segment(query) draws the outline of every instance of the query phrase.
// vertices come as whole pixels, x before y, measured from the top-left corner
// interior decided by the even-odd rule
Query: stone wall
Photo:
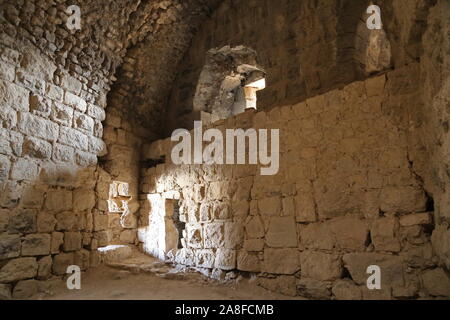
[[[233,47],[241,45],[254,49],[258,55],[258,63],[267,72],[267,89],[258,92],[258,109],[264,109],[294,103],[343,86],[357,80],[363,80],[374,72],[381,71],[375,68],[371,73],[366,71],[365,67],[373,62],[373,56],[364,54],[371,34],[378,34],[379,30],[369,31],[364,23],[368,16],[365,11],[371,2],[381,6],[384,31],[387,35],[387,39],[381,42],[381,54],[393,59],[385,64],[385,68],[394,67],[400,68],[419,59],[422,46],[421,40],[427,24],[427,16],[434,1],[414,1],[408,0],[388,1],[384,0],[370,1],[339,0],[318,2],[313,0],[301,1],[283,0],[279,1],[265,0],[242,1],[234,0],[224,0],[217,10],[206,20],[193,39],[190,47],[180,65],[180,69],[173,85],[166,113],[167,135],[176,128],[183,127],[190,129],[193,100],[200,74],[205,64],[206,53],[213,48],[221,48],[227,45]]]
[[[2,288],[9,292],[14,285],[13,297],[22,298],[41,290],[45,290],[46,280],[53,276],[65,275],[67,265],[78,264],[83,271],[89,266],[98,264],[97,247],[109,243],[105,236],[107,225],[101,222],[108,216],[100,216],[95,190],[98,176],[97,157],[106,155],[106,147],[102,139],[102,122],[105,116],[105,97],[74,76],[57,66],[54,62],[26,40],[2,34],[0,84],[1,107],[0,112],[1,125],[0,132],[0,209],[0,282]]]
[[[258,284],[268,289],[290,295],[300,295],[315,298],[358,299],[387,298],[404,299],[435,296],[450,296],[450,280],[444,270],[439,267],[430,240],[434,225],[434,213],[420,179],[413,171],[409,159],[408,130],[397,126],[391,119],[392,103],[408,93],[397,88],[403,80],[398,74],[409,70],[399,70],[314,97],[298,104],[274,108],[268,112],[248,112],[211,125],[222,130],[226,128],[280,128],[280,172],[273,176],[260,176],[258,166],[183,165],[178,167],[170,163],[171,142],[167,139],[155,142],[143,150],[146,158],[160,158],[165,155],[166,163],[143,171],[141,182],[141,217],[139,235],[144,251],[171,258],[177,263],[196,267],[206,274],[218,278],[231,277],[235,270],[258,274]],[[186,223],[181,248],[169,251],[174,235],[170,204],[170,199],[177,199],[180,204],[181,220]],[[366,268],[371,265],[380,265],[382,274],[382,291],[368,291]]]

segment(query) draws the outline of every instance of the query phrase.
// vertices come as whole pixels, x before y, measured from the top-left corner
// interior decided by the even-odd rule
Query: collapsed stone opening
[[[358,71],[365,76],[376,74],[387,70],[391,68],[392,64],[391,44],[386,33],[384,24],[381,22],[381,29],[368,29],[367,22],[370,15],[365,10],[358,24],[356,33],[355,46],[355,55],[354,57],[357,62]],[[370,1],[369,6],[374,5]],[[382,19],[385,16],[379,15]]]
[[[221,48],[215,48],[208,51],[206,55],[206,61],[199,78],[193,102],[193,111],[199,113],[203,121],[207,123],[211,123],[221,119],[225,119],[243,112],[247,109],[257,109],[257,92],[264,89],[266,85],[264,70],[257,66],[257,55],[255,51],[244,46],[237,46],[235,47],[225,46]]]

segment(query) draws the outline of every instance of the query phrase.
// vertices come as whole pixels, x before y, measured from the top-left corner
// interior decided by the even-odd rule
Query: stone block
[[[61,126],[59,135],[58,140],[61,143],[75,148],[76,149],[84,151],[88,151],[89,147],[89,141],[87,136],[79,131],[74,129],[68,128],[64,126]]]
[[[362,298],[362,294],[361,289],[350,280],[349,279],[345,279],[343,280],[339,280],[335,282],[333,288],[332,287],[332,292],[336,300],[361,300]]]
[[[314,198],[312,194],[308,193],[300,193],[295,197],[296,217],[296,221],[302,223],[313,222],[317,221],[316,208]]]
[[[96,196],[93,190],[83,189],[76,189],[73,193],[73,209],[77,212],[89,210],[91,210],[95,207],[96,201]]]
[[[422,279],[423,285],[429,294],[433,296],[450,297],[450,278],[448,274],[441,268],[436,268],[438,269],[428,270],[421,275]]]
[[[13,290],[13,295],[12,295],[15,300],[23,300],[32,298],[32,297],[38,293],[38,283],[40,283],[36,280],[30,279],[31,280],[26,280],[20,281],[16,284]]]
[[[295,217],[291,216],[292,217],[271,217],[270,220],[268,230],[265,237],[266,243],[269,247],[276,248],[292,248],[297,247],[298,242]]]
[[[303,251],[300,256],[301,264],[301,273],[302,277],[311,278],[316,280],[325,281],[329,281],[338,279],[341,277],[343,269],[342,268],[341,259],[338,255],[325,253],[316,251],[311,251]]]
[[[8,81],[0,80],[0,105],[5,106],[9,106],[19,111],[29,111],[29,91],[19,86]]]
[[[264,248],[264,257],[263,272],[271,273],[276,274],[293,274],[300,270],[300,266],[299,253],[297,249],[278,249]]]
[[[242,223],[238,222],[226,222],[225,225],[225,234],[224,239],[225,245],[224,243],[225,248],[230,249],[238,249],[242,246],[244,238],[244,228]]]
[[[254,272],[256,273],[261,271],[261,262],[258,257],[258,254],[252,253],[245,250],[240,250],[237,255],[237,269],[243,271],[250,272]]]
[[[257,284],[262,287],[270,291],[279,293],[283,294],[287,296],[297,296],[296,282],[296,278],[293,276],[280,276],[275,278],[263,278],[261,277],[257,279]]]
[[[50,115],[51,120],[59,124],[63,125],[67,127],[71,127],[72,126],[74,110],[70,107],[60,103],[56,102],[54,102],[52,106],[52,107]]]
[[[414,187],[384,187],[380,195],[380,208],[383,212],[394,213],[403,213],[422,212],[426,211],[426,202],[427,200],[424,191],[418,188]]]
[[[57,124],[51,121],[29,113],[20,112],[18,120],[18,127],[20,132],[29,136],[49,141],[54,141],[58,138],[59,128]]]
[[[204,225],[203,235],[204,237],[204,248],[209,249],[214,248],[218,248],[223,247],[224,243],[224,224],[222,223],[210,223]]]
[[[245,226],[246,237],[249,239],[259,239],[263,238],[265,234],[263,222],[259,216],[253,216],[248,218],[246,223]]]
[[[75,151],[73,147],[67,146],[61,144],[55,143],[54,146],[52,159],[56,162],[59,162],[74,163],[75,156]]]
[[[365,251],[366,243],[368,239],[369,229],[365,221],[355,217],[347,216],[349,217],[345,217],[334,219],[328,222],[329,227],[335,237],[337,246],[342,250],[361,251]]]
[[[214,262],[215,258],[214,253],[212,250],[204,249],[200,250],[195,251],[195,264],[197,267],[206,268],[213,268],[214,266]]]
[[[9,178],[10,169],[11,167],[11,163],[8,157],[1,155],[0,156],[0,182],[5,181]]]
[[[51,157],[52,151],[52,145],[46,141],[30,137],[26,137],[23,144],[23,151],[24,155],[27,155],[33,158],[42,159],[48,159]]]
[[[328,284],[314,279],[301,278],[303,279],[298,279],[296,283],[297,289],[297,293],[301,296],[307,298],[323,300],[329,300],[331,297],[331,292]]]
[[[399,225],[397,218],[393,217],[388,217],[374,220],[371,227],[371,234],[372,240],[377,251],[382,251],[399,252],[401,248],[399,238],[398,240],[397,236]]]
[[[8,227],[10,233],[22,233],[26,234],[31,233],[35,233],[37,230],[37,215],[35,210],[29,209],[19,209],[10,214],[9,225],[9,229]]]
[[[87,109],[87,104],[85,100],[69,92],[66,92],[64,98],[64,103],[69,106],[75,109],[84,113]]]
[[[73,124],[73,128],[80,130],[89,134],[92,134],[94,130],[94,120],[90,117],[85,114],[75,111],[74,113]]]
[[[89,116],[95,119],[100,121],[104,121],[106,118],[106,114],[104,109],[100,107],[95,105],[89,104],[88,106],[87,113]]]
[[[38,271],[37,278],[43,280],[47,279],[51,277],[52,265],[53,261],[51,256],[45,256],[38,260]]]
[[[20,258],[9,260],[6,264],[1,267],[0,272],[0,283],[9,283],[17,281],[35,277],[37,274],[38,269],[38,265],[35,258],[28,257],[30,258]]]
[[[47,234],[33,234],[25,236],[25,237],[22,243],[22,256],[35,256],[48,255],[50,252],[51,235]]]
[[[57,190],[49,190],[47,194],[47,199],[46,197],[45,205],[46,209],[57,212],[67,211],[72,210],[73,206],[73,195],[72,191],[60,189]],[[58,215],[57,218],[59,221]]]
[[[19,235],[11,235],[3,233],[1,234],[0,235],[0,260],[14,258],[19,256],[20,254],[21,238]]]
[[[33,160],[32,159],[20,158],[22,159],[17,159],[17,161],[13,163],[11,171],[11,179],[16,180],[25,180],[32,181],[36,180],[36,179],[38,175],[38,167],[37,163]]]
[[[32,113],[43,117],[46,118],[48,117],[51,111],[51,106],[52,102],[42,96],[34,94],[31,94],[29,100],[29,108]]]
[[[215,262],[215,268],[218,268],[224,270],[232,270],[236,269],[236,262],[237,264],[236,255],[236,251],[234,250],[224,249],[220,248],[216,251]]]
[[[404,269],[402,257],[385,254],[371,253],[350,253],[344,255],[343,259],[346,269],[349,271],[352,278],[355,283],[365,286],[368,278],[367,269],[370,265],[375,265],[380,267],[382,275],[381,280],[382,287],[387,287],[404,286]]]
[[[72,252],[70,253],[62,253],[54,256],[53,261],[52,270],[54,274],[59,275],[66,275],[67,269],[69,266],[74,264],[74,253]]]
[[[420,213],[405,215],[400,217],[400,224],[402,227],[406,227],[420,225],[427,225],[432,224],[433,220],[433,218],[432,213],[426,212],[428,213]]]
[[[56,214],[56,222],[57,220],[56,229],[58,231],[69,231],[74,229],[76,225],[76,220],[77,218],[74,212],[69,211]]]
[[[60,249],[64,241],[64,233],[60,232],[53,232],[51,236],[51,252],[52,254],[56,254],[60,252]]]
[[[259,200],[258,201],[258,207],[259,213],[263,216],[276,216],[280,214],[282,206],[281,203],[281,198],[279,197],[272,197],[270,198],[266,198]]]
[[[63,248],[65,252],[80,250],[82,246],[82,236],[80,232],[65,232],[64,235],[64,239]]]
[[[244,242],[243,248],[247,251],[252,252],[258,252],[263,251],[265,243],[263,239],[245,239]]]
[[[12,285],[6,284],[0,284],[0,301],[5,300],[10,300],[12,299],[11,286]]]

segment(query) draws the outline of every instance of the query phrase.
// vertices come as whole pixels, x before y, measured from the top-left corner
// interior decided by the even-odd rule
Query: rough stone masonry
[[[53,282],[62,280],[69,265],[79,265],[83,271],[102,263],[98,248],[110,245],[129,245],[164,260],[197,268],[200,272],[218,279],[230,279],[241,273],[256,275],[260,286],[286,295],[322,299],[448,299],[450,295],[450,77],[450,3],[445,0],[373,0],[382,10],[383,30],[373,34],[363,26],[369,1],[339,0],[322,1],[264,0],[151,0],[81,0],[81,30],[67,30],[67,7],[75,3],[64,0],[0,0],[0,299],[24,299],[47,290]],[[252,48],[266,77],[266,89],[258,92],[258,109],[206,124],[223,131],[228,128],[280,129],[280,170],[276,176],[259,176],[259,166],[173,165],[170,161],[170,134],[174,128],[192,129],[193,121],[214,118],[193,105],[200,74],[222,82],[210,85],[226,92],[225,81],[234,71],[213,76],[205,72],[205,58],[210,50],[227,46]],[[382,270],[382,290],[368,290],[366,267],[377,264]]]

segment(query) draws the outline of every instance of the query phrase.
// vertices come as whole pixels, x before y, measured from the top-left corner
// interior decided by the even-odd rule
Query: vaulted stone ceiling
[[[109,92],[108,106],[111,110],[133,118],[158,133],[164,131],[164,111],[181,60],[187,50],[196,31],[223,1],[238,7],[240,2],[233,0],[82,0],[77,1],[59,0],[0,0],[0,32],[13,38],[31,42],[58,63],[60,69],[54,74],[58,77],[65,69],[102,96]],[[422,50],[420,40],[425,29],[428,12],[436,0],[394,1],[374,1],[383,7],[383,19],[392,48],[393,62],[397,66],[419,59]],[[306,19],[306,25],[319,21],[322,27],[303,31],[305,36],[316,30],[331,30],[326,39],[317,38],[313,41],[329,41],[335,39],[336,54],[335,63],[344,67],[349,57],[344,53],[352,51],[357,24],[361,18],[359,14],[367,1],[339,0],[330,2],[318,3],[309,0],[302,4],[303,12],[302,19]],[[82,29],[72,33],[66,29],[67,7],[75,3],[81,7]],[[330,7],[331,16],[320,17],[321,7]],[[299,45],[305,53],[304,43]]]
[[[108,92],[112,83],[116,80],[115,73],[124,60],[126,62],[117,77],[124,77],[117,86],[118,100],[112,99],[119,106],[136,99],[140,101],[150,96],[157,91],[166,90],[177,63],[188,45],[192,35],[200,22],[216,7],[220,0],[84,0],[77,1],[56,0],[1,0],[0,5],[0,25],[2,37],[32,43],[59,65],[60,70],[70,70],[71,74],[100,93]],[[71,32],[65,27],[68,16],[65,10],[74,3],[81,8],[81,30]],[[133,89],[137,87],[132,83],[127,85],[129,79],[145,80],[146,85],[139,87],[139,92]],[[134,70],[133,63],[137,55],[146,56]],[[130,99],[120,99],[120,94],[125,90]],[[150,98],[150,102],[159,100]]]

